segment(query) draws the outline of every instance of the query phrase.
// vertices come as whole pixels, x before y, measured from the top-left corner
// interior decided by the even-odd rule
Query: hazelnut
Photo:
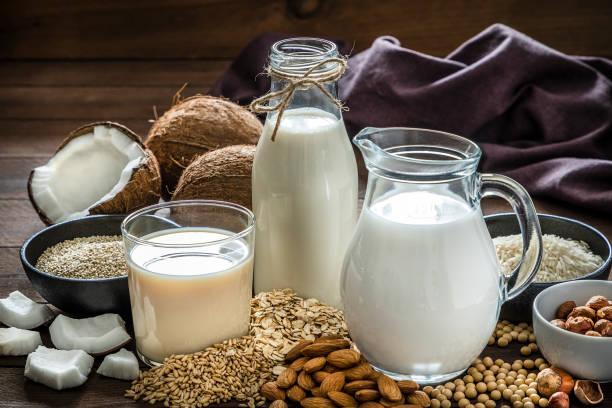
[[[567,319],[580,316],[588,318],[592,320],[595,320],[596,316],[596,314],[595,310],[591,309],[590,307],[584,306],[578,306],[572,310]]]
[[[580,316],[569,318],[566,322],[567,326],[567,330],[576,333],[585,333],[590,330],[594,327],[593,321],[589,318]]]
[[[555,326],[565,330],[567,330],[567,325],[565,320],[561,319],[555,319],[550,322],[550,323]]]
[[[608,306],[608,300],[605,296],[597,295],[592,297],[587,301],[586,306],[589,307],[594,310],[597,310],[603,307]]]
[[[597,314],[597,318],[600,319],[612,320],[612,306],[606,306],[599,309],[596,314]]]
[[[594,330],[600,334],[605,337],[612,337],[612,324],[609,320],[603,319],[599,319],[595,324],[593,330]]]
[[[571,376],[564,371],[556,367],[548,368],[540,371],[536,378],[537,390],[541,396],[548,397],[557,392],[570,393],[574,386],[574,382]]]
[[[597,337],[601,337],[601,334],[599,332],[592,330],[590,330],[585,333],[586,336]]]
[[[556,312],[555,318],[560,319],[567,319],[568,316],[571,312],[576,306],[576,303],[573,301],[566,301],[559,306]]]
[[[548,407],[551,408],[569,408],[569,395],[563,392],[557,392],[550,396],[550,397],[548,401]]]
[[[599,383],[593,381],[583,380],[577,380],[574,389],[574,394],[581,403],[585,405],[595,405],[601,403],[603,400],[603,393],[601,387]]]

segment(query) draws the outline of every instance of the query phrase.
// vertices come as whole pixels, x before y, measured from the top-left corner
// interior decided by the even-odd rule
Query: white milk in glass
[[[499,267],[491,241],[479,207],[473,208],[451,195],[441,195],[424,191],[395,193],[391,191],[364,210],[359,221],[359,233],[355,238],[346,266],[343,289],[352,296],[344,297],[345,315],[351,336],[367,359],[374,365],[396,373],[409,373],[416,376],[433,373],[450,373],[464,369],[483,349],[495,326],[499,299]]]
[[[218,342],[246,334],[248,330],[252,284],[252,256],[246,243],[238,239],[229,242],[199,247],[156,247],[144,244],[135,244],[128,257],[130,294],[135,333],[138,349],[147,359],[159,362],[171,354],[192,353]],[[168,244],[191,244],[217,241],[232,237],[233,233],[218,229],[196,228],[177,228],[157,232],[140,238],[151,243]]]
[[[318,108],[295,108],[284,112],[275,140],[271,142],[271,134],[276,122],[276,117],[268,118],[258,145],[253,170],[253,205],[257,222],[256,226],[255,287],[256,292],[291,287],[302,297],[314,297],[326,303],[339,307],[341,303],[339,284],[344,254],[353,232],[357,215],[357,174],[355,158],[342,120]]]

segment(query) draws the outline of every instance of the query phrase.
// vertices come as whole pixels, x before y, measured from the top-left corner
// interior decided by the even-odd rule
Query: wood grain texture
[[[421,1],[388,0],[383,2],[374,0],[242,0],[162,0],[125,2],[120,0],[71,2],[63,0],[8,0],[0,3],[0,13],[3,17],[0,58],[29,59],[129,58],[133,59],[156,58],[233,58],[243,46],[255,36],[264,32],[281,32],[298,35],[326,36],[354,42],[356,51],[366,48],[376,36],[396,35],[406,47],[439,56],[445,55],[466,40],[491,24],[498,22],[512,26],[559,50],[572,54],[612,56],[612,4],[607,0],[545,0],[534,2],[527,0],[472,0],[450,1],[443,0]]]
[[[0,236],[0,248],[7,247],[19,247],[29,237],[36,232],[44,228],[44,225],[39,219],[36,213],[32,207],[29,201],[23,200],[0,200]]]
[[[29,281],[22,268],[19,256],[19,248],[0,248],[0,298],[4,298],[10,293],[16,290],[20,291],[25,295],[38,302],[44,302],[44,300],[32,286]]]
[[[91,112],[87,118],[81,119],[68,119],[48,120],[35,118],[30,120],[9,119],[5,120],[0,119],[0,157],[33,157],[37,156],[48,157],[53,153],[70,132],[87,123],[99,120],[99,116],[95,112]],[[148,119],[122,119],[120,122],[144,138],[150,126]]]
[[[218,78],[220,73],[228,67],[230,61],[222,60],[208,60],[206,61],[74,61],[23,61],[0,64],[0,87],[26,86],[72,86],[105,87],[110,86],[135,87],[162,87],[178,89],[184,82],[189,84],[188,90],[196,89],[200,90],[209,88]]]

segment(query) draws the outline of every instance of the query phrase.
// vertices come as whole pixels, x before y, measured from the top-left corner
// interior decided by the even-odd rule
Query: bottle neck
[[[300,108],[316,108],[332,114],[338,118],[341,118],[341,112],[337,105],[323,92],[316,86],[312,86],[304,89],[296,89],[286,109],[290,110]],[[337,98],[338,90],[337,82],[333,82],[320,85],[335,98]],[[287,85],[287,81],[283,80],[273,80],[271,84],[271,91],[273,92],[283,90]],[[280,102],[280,98],[276,98],[273,102],[275,104]]]

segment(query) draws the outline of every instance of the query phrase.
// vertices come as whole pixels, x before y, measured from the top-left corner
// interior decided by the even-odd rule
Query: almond
[[[284,400],[286,395],[284,390],[279,388],[276,383],[272,382],[267,382],[261,386],[260,391],[261,395],[267,399],[271,401],[280,400]]]
[[[326,361],[325,357],[316,357],[307,361],[304,365],[302,369],[307,373],[312,373],[320,370],[325,366],[326,362]]]
[[[366,402],[360,405],[359,408],[383,408],[385,407],[381,404],[377,402],[371,401],[367,402]]]
[[[314,343],[306,346],[301,350],[302,355],[310,357],[314,357],[325,356],[330,353],[337,350],[344,349],[350,346],[350,344],[347,340],[337,339],[333,339],[328,341],[318,343]]]
[[[328,341],[337,340],[344,340],[344,337],[338,334],[326,334],[328,335],[324,335],[314,340],[315,343],[330,342]]]
[[[380,394],[378,390],[370,389],[363,389],[355,392],[355,397],[358,401],[362,402],[373,401],[377,400],[380,398]]]
[[[333,373],[336,372],[341,371],[340,369],[331,365],[327,364],[326,364],[324,368],[321,370],[329,373]]]
[[[316,397],[325,397],[325,394],[322,393],[320,389],[320,387],[313,387],[310,391],[313,396]]]
[[[326,377],[323,381],[320,386],[321,393],[327,395],[331,391],[341,391],[345,384],[345,377],[343,372],[336,372],[338,373],[333,373]]]
[[[417,405],[425,408],[430,407],[431,403],[431,401],[429,397],[425,392],[418,390],[407,396],[407,402],[410,404]]]
[[[286,402],[282,400],[274,400],[269,406],[269,408],[288,408],[288,406]]]
[[[330,391],[328,394],[328,398],[332,400],[335,404],[341,407],[357,407],[358,405],[357,401],[350,395],[343,392],[337,391]]]
[[[309,340],[301,340],[286,354],[285,359],[288,362],[292,361],[302,356],[302,350],[306,347],[312,344],[313,342]]]
[[[365,379],[375,381],[377,381],[380,376],[383,375],[383,374],[373,369],[372,369],[371,373],[368,374]]]
[[[305,364],[310,359],[307,357],[299,357],[290,364],[289,367],[297,372],[301,371],[303,368]]]
[[[366,377],[374,371],[368,362],[363,362],[358,365],[354,367],[348,369],[344,371],[347,381],[352,381],[366,379]]]
[[[299,402],[303,399],[306,398],[306,394],[304,390],[297,385],[293,386],[287,390],[287,398],[295,402]]]
[[[402,393],[407,394],[411,393],[419,389],[419,385],[414,381],[410,380],[403,380],[397,382],[398,387],[399,387],[402,392]]]
[[[295,384],[297,380],[297,375],[296,371],[291,368],[286,368],[278,377],[276,381],[277,386],[281,388],[288,388]]]
[[[305,398],[300,401],[300,405],[304,408],[336,408],[333,402],[327,398],[317,397],[308,397],[310,398]]]
[[[403,405],[405,402],[405,398],[403,395],[402,398],[398,401],[390,401],[386,399],[383,398],[379,401],[383,406],[388,407],[394,407]]]
[[[315,382],[320,384],[326,377],[330,375],[330,373],[323,371],[318,371],[312,374],[312,376]]]
[[[358,352],[353,350],[347,349],[340,350],[334,351],[327,355],[327,362],[333,366],[341,369],[345,369],[350,368],[356,365],[360,362],[361,356]]]
[[[358,380],[347,383],[344,388],[344,391],[351,394],[354,393],[359,390],[366,389],[377,389],[377,383],[371,380]]]
[[[402,393],[399,387],[396,382],[389,377],[385,375],[381,375],[377,380],[378,389],[382,397],[387,400],[392,402],[396,402],[402,400]]]
[[[309,374],[304,371],[301,371],[297,379],[297,383],[302,389],[306,390],[310,390],[316,386],[316,385],[313,379]]]

